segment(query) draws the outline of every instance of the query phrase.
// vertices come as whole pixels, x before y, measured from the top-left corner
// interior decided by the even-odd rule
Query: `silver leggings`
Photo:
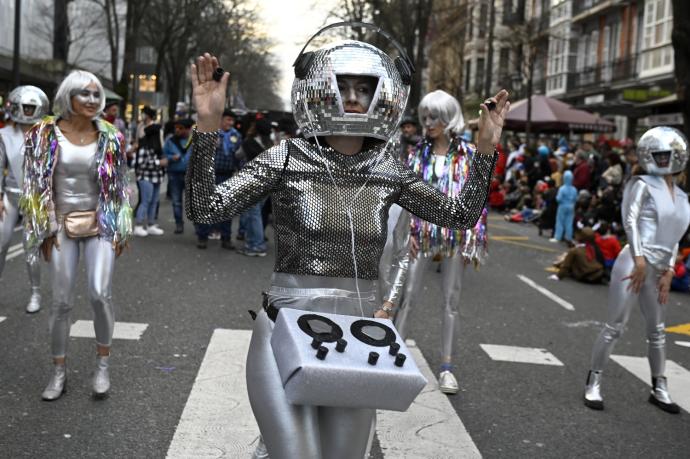
[[[443,298],[443,308],[441,342],[442,362],[450,362],[453,354],[455,341],[455,334],[459,332],[459,313],[460,297],[462,289],[462,282],[466,265],[462,254],[457,254],[452,257],[443,257],[441,262]],[[432,257],[419,256],[410,262],[407,281],[402,303],[395,319],[396,328],[402,337],[406,339],[408,318],[413,305],[420,298],[424,285],[424,277],[429,265],[432,261]]]
[[[290,404],[286,397],[270,343],[274,324],[262,310],[255,322],[247,358],[246,373],[249,399],[263,439],[271,459],[307,458],[312,459],[347,459],[364,458],[368,453],[375,426],[375,410],[297,405]],[[288,307],[312,311],[353,315],[360,315],[356,292],[341,290],[331,282],[331,278],[316,279],[312,276],[274,275],[273,286],[269,294],[274,307]],[[363,312],[371,317],[374,307],[373,299],[377,289],[363,288],[360,284]],[[311,281],[321,282],[334,288],[317,288]],[[299,288],[300,278],[307,278],[308,282]],[[281,281],[290,276],[290,286],[285,287],[286,283]]]
[[[19,219],[19,209],[18,205],[19,195],[7,192],[4,196],[3,201],[5,209],[4,213],[0,218],[0,277],[4,270],[6,259],[15,225],[16,225]],[[36,258],[32,264],[27,261],[27,269],[29,277],[29,281],[33,291],[38,293],[41,281],[39,260]],[[22,242],[26,253],[26,241]]]
[[[114,314],[111,296],[111,289],[115,255],[111,242],[96,236],[71,240],[62,229],[58,234],[59,248],[53,248],[51,261],[53,298],[49,320],[49,327],[51,338],[51,350],[54,358],[64,357],[66,353],[70,326],[70,312],[72,308],[74,287],[77,273],[81,247],[83,247],[86,267],[89,297],[94,311],[94,326],[97,344],[110,347],[114,326]]]
[[[646,278],[638,295],[627,289],[630,280],[622,280],[634,271],[634,260],[630,250],[627,245],[618,257],[612,269],[609,291],[607,322],[597,338],[593,347],[591,369],[595,371],[603,371],[616,342],[623,332],[634,304],[638,301],[645,321],[648,346],[648,358],[652,376],[656,377],[663,376],[665,372],[665,319],[666,307],[658,302],[657,282],[662,273],[648,264]]]

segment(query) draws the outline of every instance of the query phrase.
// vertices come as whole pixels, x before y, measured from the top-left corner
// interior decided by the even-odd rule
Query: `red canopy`
[[[561,101],[541,95],[533,95],[531,98],[532,102],[531,113],[531,129],[535,132],[578,132],[582,133],[595,132],[615,132],[615,123],[585,111],[576,109]],[[527,115],[527,99],[523,99],[512,104],[506,118],[505,129],[514,130],[525,130]]]

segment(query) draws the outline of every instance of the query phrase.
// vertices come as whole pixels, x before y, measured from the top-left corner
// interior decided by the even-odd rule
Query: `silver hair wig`
[[[106,99],[104,89],[99,79],[91,72],[80,70],[74,70],[64,78],[59,87],[55,96],[53,108],[55,114],[64,118],[68,118],[74,113],[72,107],[71,99],[73,91],[86,88],[89,84],[94,83],[97,87],[100,94],[100,106],[97,114],[95,118],[99,117],[105,106]]]
[[[431,115],[437,118],[446,126],[444,130],[447,133],[451,133],[457,135],[461,133],[465,124],[461,106],[455,97],[442,90],[436,90],[427,94],[420,102],[418,109],[418,114],[421,126],[424,126],[424,116],[427,112]]]
[[[387,141],[393,135],[404,112],[410,88],[403,84],[400,74],[391,58],[381,50],[367,43],[349,40],[334,43],[317,50],[304,78],[295,78],[292,87],[292,108],[296,122],[306,137],[335,135],[350,136],[365,136]],[[375,77],[378,81],[367,114],[345,113],[337,82],[337,75],[345,75]]]

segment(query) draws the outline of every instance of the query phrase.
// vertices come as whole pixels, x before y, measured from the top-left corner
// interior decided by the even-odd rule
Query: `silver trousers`
[[[94,326],[97,344],[110,347],[114,326],[114,313],[111,295],[115,256],[111,241],[96,236],[76,239],[69,238],[62,229],[58,234],[59,247],[53,247],[51,262],[53,298],[49,320],[49,329],[51,337],[51,350],[54,358],[64,357],[66,355],[69,332],[71,324],[70,317],[73,300],[73,294],[81,250],[83,250],[86,265],[88,292],[94,315]]]
[[[5,210],[4,214],[0,217],[0,278],[4,270],[6,259],[14,229],[19,219],[19,208],[18,203],[19,199],[19,195],[10,192],[4,194],[3,201]],[[33,291],[39,291],[41,281],[39,260],[37,259],[32,263],[26,262],[30,285]],[[26,253],[26,241],[22,242]]]
[[[639,303],[645,322],[648,345],[648,357],[652,377],[664,376],[666,359],[665,348],[665,322],[666,307],[658,302],[657,284],[662,272],[647,264],[646,278],[638,295],[628,290],[629,280],[622,280],[634,271],[634,260],[630,249],[627,245],[620,253],[613,266],[609,285],[608,314],[606,323],[596,340],[593,347],[591,369],[598,372],[603,371],[616,342],[623,332],[631,311],[635,303]]]
[[[375,410],[317,406],[293,405],[287,401],[270,343],[274,324],[262,310],[255,321],[246,364],[246,373],[249,399],[263,439],[271,459],[353,459],[367,457],[375,427]],[[375,308],[376,283],[360,280],[360,294],[349,287],[355,282],[351,279],[338,279],[315,276],[298,276],[275,273],[269,295],[272,305],[278,308],[287,307],[318,312],[334,313],[360,316],[360,302],[365,315],[371,317]]]
[[[442,362],[450,362],[453,354],[456,333],[459,333],[459,315],[460,297],[462,289],[462,282],[466,266],[464,259],[461,254],[457,254],[452,257],[443,257],[441,262],[443,298],[442,313],[441,350]],[[401,336],[406,339],[407,331],[407,321],[413,305],[421,297],[424,286],[424,277],[432,261],[432,257],[419,256],[410,262],[407,281],[401,305],[395,319],[395,326]]]

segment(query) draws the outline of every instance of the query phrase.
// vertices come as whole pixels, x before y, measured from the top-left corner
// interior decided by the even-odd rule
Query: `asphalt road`
[[[208,251],[197,250],[189,223],[183,236],[173,235],[169,201],[161,202],[163,236],[135,240],[130,251],[117,261],[114,283],[117,322],[148,324],[140,339],[114,341],[111,373],[112,387],[110,398],[98,402],[90,398],[90,375],[95,364],[95,342],[89,338],[70,338],[68,393],[52,404],[39,399],[50,370],[47,328],[50,281],[47,267],[43,277],[44,307],[38,314],[26,315],[23,310],[29,291],[21,255],[8,262],[0,287],[0,339],[0,457],[14,458],[137,457],[164,458],[173,438],[214,329],[251,329],[252,322],[247,310],[259,308],[261,292],[269,283],[274,251],[271,244],[267,258],[248,258],[220,248],[219,241],[211,241]],[[605,412],[593,412],[582,405],[581,397],[592,344],[605,317],[607,287],[582,285],[571,281],[549,281],[545,270],[562,249],[537,236],[534,226],[506,223],[497,215],[490,216],[490,260],[479,270],[466,273],[462,298],[461,327],[455,362],[462,392],[448,399],[483,457],[688,457],[690,446],[690,414],[669,415],[647,403],[648,385],[616,362],[610,362],[604,379]],[[434,267],[426,276],[425,291],[412,316],[410,333],[433,370],[439,367],[440,277]],[[551,365],[497,361],[482,349],[483,344],[545,349],[563,364]],[[646,349],[641,314],[635,310],[614,354],[645,357]],[[673,293],[668,307],[667,326],[690,323],[690,296]],[[668,333],[668,359],[690,371],[690,349],[675,343],[690,340],[690,336]],[[72,320],[92,320],[83,273],[77,282]],[[532,280],[575,307],[570,311],[524,282],[518,274]],[[377,440],[371,457],[395,457],[384,453]],[[217,422],[233,423],[232,417]],[[682,389],[687,398],[690,386]]]

